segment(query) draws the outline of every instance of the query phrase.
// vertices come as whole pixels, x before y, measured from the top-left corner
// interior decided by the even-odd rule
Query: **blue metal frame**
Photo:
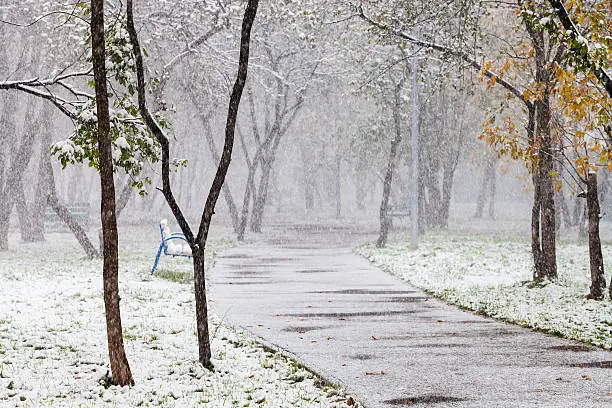
[[[179,257],[183,257],[192,258],[192,254],[172,254],[167,252],[167,244],[169,241],[178,239],[183,241],[188,242],[182,233],[171,233],[168,238],[164,238],[162,225],[160,224],[159,229],[160,227],[161,242],[157,252],[153,266],[150,274],[154,274],[156,268],[159,260],[162,253],[166,256]]]

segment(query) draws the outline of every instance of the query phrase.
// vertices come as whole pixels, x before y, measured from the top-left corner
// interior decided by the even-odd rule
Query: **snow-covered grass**
[[[358,248],[358,252],[380,267],[449,302],[483,314],[608,349],[612,349],[612,304],[610,300],[598,301],[585,299],[589,291],[590,279],[588,267],[588,248],[586,244],[566,242],[558,245],[557,256],[559,277],[557,281],[538,285],[532,284],[532,261],[529,241],[525,239],[493,237],[476,233],[458,233],[446,232],[430,234],[423,238],[417,251],[410,248],[410,238],[405,235],[398,235],[387,248],[377,248],[371,244]],[[604,259],[612,260],[612,245],[603,245]],[[607,272],[612,270],[612,265],[606,264]],[[610,272],[605,279],[610,280]]]
[[[194,407],[345,407],[352,403],[338,387],[321,384],[321,380],[296,363],[261,347],[248,333],[237,331],[212,316],[211,323],[214,372],[206,370],[198,363],[193,290],[189,278],[192,268],[190,259],[162,257],[158,277],[150,277],[149,273],[158,243],[157,225],[121,228],[120,283],[123,327],[126,350],[136,384],[132,387],[104,387],[104,378],[109,369],[107,355],[102,286],[101,261],[86,259],[70,234],[52,233],[45,244],[20,244],[17,235],[11,236],[12,244],[9,252],[0,252],[0,406],[113,407],[147,406]],[[217,238],[209,247],[218,248],[228,243]]]

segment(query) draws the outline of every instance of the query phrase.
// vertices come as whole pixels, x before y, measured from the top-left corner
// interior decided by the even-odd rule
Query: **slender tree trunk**
[[[442,198],[440,214],[440,226],[443,228],[448,228],[448,223],[450,211],[450,207],[454,177],[454,174],[456,167],[447,167],[445,166],[443,171],[442,190]]]
[[[127,205],[131,197],[133,188],[131,180],[129,177],[127,177],[122,189],[119,197],[116,203],[116,219],[118,219],[123,211]],[[103,229],[99,228],[98,232],[99,246],[99,253],[104,253],[103,234]]]
[[[336,218],[340,219],[341,215],[342,206],[341,183],[341,155],[337,153],[336,158],[335,181],[335,189],[336,211]]]
[[[540,212],[541,210],[540,175],[537,169],[532,172],[533,194],[533,199],[531,215],[531,243],[534,268],[533,276],[534,280],[541,279],[541,271],[543,270],[542,261],[542,252],[540,238]],[[533,145],[535,142],[535,132],[536,110],[533,105],[529,105],[528,114],[528,122],[527,131],[529,143]]]
[[[538,168],[540,172],[541,194],[541,229],[542,265],[545,269],[541,273],[541,278],[553,279],[557,277],[556,252],[556,224],[554,195],[555,191],[551,174],[554,162],[553,158],[554,152],[552,146],[552,137],[550,133],[550,115],[549,94],[545,94],[541,102],[542,104],[538,114],[538,127],[541,133],[542,145],[540,157],[540,164]]]
[[[10,182],[11,172],[8,160],[9,154],[0,154],[0,251],[9,250],[8,240],[9,222],[13,207],[10,192]],[[8,146],[13,149],[17,149],[17,145],[15,113],[17,104],[17,98],[14,92],[9,92],[3,99],[4,102],[2,114],[0,117],[0,146]]]
[[[573,226],[573,223],[569,208],[566,197],[563,193],[563,190],[560,190],[556,196],[556,202],[558,202],[558,206],[561,217],[560,217],[565,225],[565,227],[569,229]],[[558,221],[561,223],[561,220]]]
[[[207,305],[205,278],[205,253],[204,248],[197,246],[194,251],[192,248],[194,271],[194,282],[196,306],[196,318],[198,341],[198,346],[200,361],[206,368],[212,368],[211,360],[211,350],[209,336]]]
[[[587,175],[587,189],[586,198],[588,210],[589,249],[591,281],[590,292],[588,297],[592,299],[602,300],[604,296],[606,284],[604,273],[604,267],[599,230],[599,226],[600,212],[597,181],[597,173],[591,173]]]
[[[17,212],[19,222],[19,226],[21,238],[23,242],[31,242],[30,236],[32,229],[32,221],[30,215],[31,215],[28,206],[22,181],[18,180],[15,184],[12,192],[14,199],[15,208]]]
[[[587,214],[588,210],[585,202],[580,202],[580,204],[578,207],[579,214],[578,219],[578,237],[581,239],[587,238],[588,234],[587,232],[588,228],[587,229],[588,216]]]
[[[134,384],[130,367],[125,352],[123,340],[118,279],[118,236],[116,218],[116,209],[109,113],[105,60],[104,5],[104,0],[91,0],[91,24],[92,46],[92,57],[96,98],[98,133],[98,144],[101,190],[101,220],[103,231],[104,250],[103,255],[103,281],[109,355],[113,381],[118,385],[123,386]]]
[[[268,158],[261,161],[261,170],[260,181],[258,189],[251,219],[251,231],[259,234],[262,230],[262,225],[265,207],[267,199],[269,182],[272,168],[272,164],[270,162]]]
[[[99,256],[99,254],[89,239],[83,227],[71,215],[67,207],[60,202],[57,195],[53,173],[49,157],[46,157],[49,181],[49,189],[47,194],[48,204],[55,212],[60,219],[65,223],[76,238],[88,257],[91,259]]]
[[[127,206],[132,195],[133,190],[132,182],[128,176],[125,182],[120,193],[119,197],[116,202],[116,218],[118,219],[123,212],[123,211]]]
[[[29,242],[37,242],[44,241],[44,217],[50,189],[56,187],[51,185],[49,171],[52,171],[49,159],[50,154],[49,149],[52,137],[51,130],[51,123],[53,115],[53,110],[47,106],[43,106],[43,126],[41,134],[39,158],[38,158],[37,181],[34,200],[30,209],[31,228],[29,236]]]
[[[243,241],[246,230],[248,218],[249,211],[249,207],[251,202],[251,196],[254,194],[253,189],[255,174],[257,166],[256,164],[256,160],[254,160],[249,167],[249,170],[243,200],[242,209],[240,217],[240,222],[238,227],[237,236],[237,241]]]
[[[392,181],[394,170],[398,147],[401,139],[394,138],[391,142],[391,147],[385,175],[383,183],[383,193],[379,213],[380,228],[379,235],[376,243],[377,247],[382,247],[386,246],[389,230],[391,227],[391,220],[388,214],[389,198],[391,190]]]
[[[498,160],[497,156],[493,155],[492,160],[493,163],[491,167],[490,181],[489,198],[489,203],[488,214],[491,219],[495,219],[495,199],[496,195],[497,173],[497,160]]]
[[[43,140],[41,142],[41,151],[39,155],[39,159],[37,175],[37,182],[35,195],[35,199],[32,205],[32,219],[31,242],[37,242],[44,241],[45,238],[44,233],[44,216],[48,198],[48,194],[50,187],[49,182],[49,178],[46,172],[46,164],[49,153],[48,152],[48,145],[46,142],[50,134],[43,136]]]
[[[46,115],[42,115],[41,120],[33,120],[40,111],[38,103],[31,103],[28,108],[26,113],[21,146],[17,154],[17,158],[21,163],[19,170],[14,176],[15,177],[12,181],[13,187],[11,194],[13,195],[15,207],[18,215],[21,238],[24,242],[32,242],[32,228],[33,222],[32,217],[32,213],[28,207],[23,184],[23,180],[24,174],[30,162],[34,150],[33,148],[36,137],[41,133],[42,127],[48,125]]]
[[[550,42],[547,42],[542,31],[534,28],[531,22],[526,22],[525,24],[534,48],[535,76],[536,83],[542,84],[542,95],[529,110],[529,124],[528,130],[530,141],[534,147],[538,147],[538,154],[539,162],[535,171],[538,175],[536,179],[539,191],[539,222],[540,258],[541,262],[535,265],[535,276],[536,280],[547,279],[555,279],[557,275],[556,254],[556,223],[554,195],[555,191],[551,174],[554,169],[554,146],[550,123],[551,119],[550,102],[554,73],[547,58],[551,55]]]
[[[399,145],[401,141],[401,119],[399,110],[401,105],[400,94],[404,81],[402,80],[395,88],[394,96],[393,115],[394,119],[395,133],[394,137],[391,141],[391,147],[383,184],[383,194],[379,211],[380,227],[379,236],[376,243],[377,247],[383,247],[387,244],[388,234],[391,224],[388,214],[389,197],[391,191],[392,181],[396,163],[396,159]]]
[[[237,233],[240,227],[240,216],[228,183],[226,182],[222,186],[224,199],[226,203],[230,216],[234,232]],[[219,162],[220,158],[210,126],[210,122],[204,118],[200,119],[206,123],[205,135],[207,140],[209,151],[214,162]]]
[[[492,180],[494,176],[495,168],[495,158],[493,153],[488,153],[486,164],[483,170],[482,176],[481,183],[477,200],[477,207],[473,218],[482,218],[485,205],[487,201],[487,189],[495,191]],[[491,202],[490,204],[489,210],[491,210]]]

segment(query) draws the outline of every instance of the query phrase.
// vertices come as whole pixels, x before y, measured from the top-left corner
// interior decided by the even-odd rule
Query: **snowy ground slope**
[[[348,406],[337,388],[316,388],[317,379],[304,369],[278,355],[265,351],[248,334],[237,332],[214,318],[211,323],[215,372],[206,371],[197,362],[193,292],[191,286],[148,276],[157,245],[157,232],[154,225],[149,232],[143,228],[122,234],[120,273],[123,323],[126,349],[136,383],[134,388],[106,388],[98,382],[108,370],[102,290],[101,262],[86,260],[70,234],[50,233],[46,244],[20,244],[14,235],[10,251],[0,254],[0,406],[56,406],[60,407],[93,406],[125,407],[129,406],[224,407],[337,407]],[[180,276],[191,272],[190,260],[162,258],[159,273]]]
[[[595,345],[608,349],[612,349],[612,301],[597,301],[585,299],[590,283],[588,267],[588,249],[585,244],[561,243],[557,251],[559,278],[557,282],[537,287],[525,284],[532,276],[530,245],[528,241],[491,237],[474,233],[428,234],[421,242],[418,250],[410,249],[410,237],[403,235],[397,236],[387,248],[376,248],[373,244],[359,247],[358,252],[382,268],[450,302],[487,315]],[[612,247],[604,246],[603,251],[605,260],[612,260]],[[612,265],[606,265],[608,283]]]

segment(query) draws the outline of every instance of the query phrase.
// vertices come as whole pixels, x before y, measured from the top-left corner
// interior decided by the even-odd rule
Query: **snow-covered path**
[[[383,272],[352,252],[352,248],[361,238],[341,229],[329,230],[313,226],[286,227],[265,242],[233,248],[221,253],[210,276],[210,297],[217,314],[229,322],[245,328],[272,344],[288,351],[312,368],[344,385],[369,407],[395,406],[409,404],[461,407],[599,407],[612,405],[612,353],[489,319],[446,305],[406,283]]]

